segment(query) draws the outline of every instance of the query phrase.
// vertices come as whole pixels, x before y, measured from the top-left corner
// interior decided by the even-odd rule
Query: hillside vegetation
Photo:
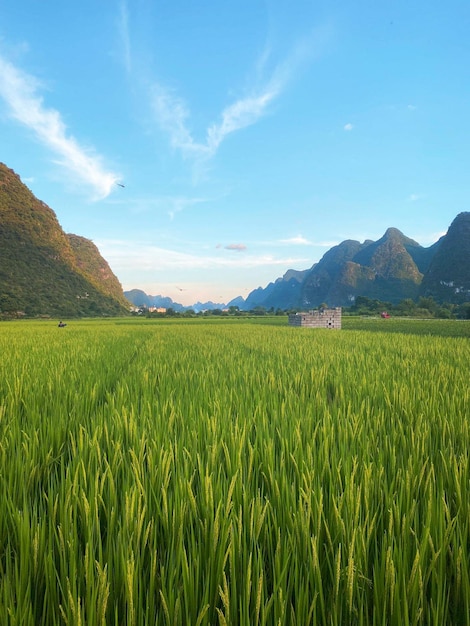
[[[128,309],[128,303],[124,296],[121,286],[94,244],[90,241],[75,235],[65,235],[54,212],[43,202],[37,199],[14,172],[0,162],[0,315],[50,315],[67,317],[124,314]]]

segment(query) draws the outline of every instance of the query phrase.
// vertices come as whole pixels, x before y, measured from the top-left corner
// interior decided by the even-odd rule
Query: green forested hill
[[[127,303],[121,286],[93,243],[83,238],[64,234],[53,210],[36,198],[13,171],[0,162],[0,315],[15,315],[21,312],[31,316],[44,315],[67,317],[98,315],[117,315],[127,311]]]
[[[422,287],[423,295],[433,297],[439,301],[446,301],[458,303],[470,301],[470,212],[462,212],[456,216],[449,228],[447,234],[442,238],[440,245],[432,259],[428,271],[424,277]]]
[[[285,280],[279,279],[264,288],[260,287],[250,293],[245,301],[235,303],[242,309],[252,309],[256,306],[307,309],[327,302],[330,306],[349,306],[360,296],[395,303],[405,299],[415,299],[432,296],[439,303],[461,304],[470,301],[470,212],[463,212],[456,217],[446,234],[430,247],[424,248],[415,241],[407,237],[396,228],[389,228],[378,241],[367,240],[362,243],[354,240],[346,240],[327,251],[319,262],[303,273],[302,279],[289,285],[289,297],[285,296]]]
[[[67,234],[68,239],[74,253],[76,263],[80,272],[84,273],[93,284],[103,293],[118,300],[124,306],[128,309],[129,303],[123,293],[121,284],[117,278],[113,273],[107,262],[101,255],[95,244],[90,240],[80,236],[72,234]]]

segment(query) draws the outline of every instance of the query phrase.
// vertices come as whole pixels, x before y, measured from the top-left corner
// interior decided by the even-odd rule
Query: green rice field
[[[282,317],[262,319],[115,320],[73,321],[61,330],[51,320],[0,323],[0,625],[167,626],[470,625],[470,322],[444,321],[344,319],[342,331],[291,328]]]

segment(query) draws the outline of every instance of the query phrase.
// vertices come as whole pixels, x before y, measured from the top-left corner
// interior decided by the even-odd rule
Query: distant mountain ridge
[[[262,305],[265,309],[278,308],[288,309],[297,307],[299,296],[299,290],[309,272],[314,268],[309,270],[298,271],[291,269],[286,272],[283,276],[270,283],[264,289],[260,287],[250,293],[244,302],[238,304],[239,308],[243,310],[250,310]],[[228,305],[233,305],[233,300]],[[279,302],[283,302],[281,307]]]
[[[18,175],[0,162],[0,315],[23,313],[30,316],[47,315],[62,317],[116,315],[129,312],[129,303],[124,296],[121,285],[93,242],[83,237],[64,233],[54,212],[43,202],[37,199],[21,181]]]
[[[289,273],[263,289],[259,288],[251,292],[240,308],[251,309],[257,306],[280,308],[294,308],[305,309],[325,303],[331,306],[347,306],[353,304],[356,297],[361,296],[396,303],[406,298],[416,299],[420,296],[432,296],[438,302],[460,303],[470,301],[470,212],[461,212],[453,221],[446,234],[430,247],[425,248],[395,228],[389,228],[378,241],[367,240],[362,243],[354,240],[346,240],[327,251],[320,261],[309,270],[299,273],[300,282],[290,282],[289,299],[285,293],[285,283]]]
[[[445,235],[427,249],[391,226],[378,241],[366,240],[362,243],[355,240],[346,240],[328,250],[319,262],[308,269],[300,271],[291,269],[265,287],[256,288],[245,298],[238,296],[225,305],[209,303],[205,305],[177,308],[171,300],[171,305],[176,311],[191,308],[198,310],[236,306],[241,310],[252,310],[258,307],[269,309],[308,309],[324,304],[331,306],[351,306],[359,295],[395,304],[404,298],[433,297],[436,301],[458,304],[470,301],[470,212],[462,212],[456,216]],[[139,292],[142,303],[144,297],[158,299],[158,306],[165,306],[162,296],[152,297],[134,289]],[[125,292],[126,296],[133,302],[132,292]]]
[[[172,308],[176,311],[181,312],[187,308],[168,297],[158,295],[154,296],[146,294],[143,290],[137,289],[133,289],[124,292],[125,297],[135,306],[149,308],[153,307],[162,308]]]
[[[182,312],[188,309],[193,309],[196,313],[205,310],[212,310],[225,307],[225,304],[209,302],[204,303],[198,302],[188,307],[174,301],[169,297],[158,295],[148,295],[143,290],[137,289],[133,289],[124,292],[125,297],[137,307],[141,307],[150,308],[154,307],[159,308],[170,308],[177,312]]]

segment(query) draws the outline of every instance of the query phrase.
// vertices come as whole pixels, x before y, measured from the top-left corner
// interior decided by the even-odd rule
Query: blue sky
[[[307,269],[331,247],[345,239],[377,239],[392,225],[425,246],[437,240],[457,214],[470,208],[470,2],[388,1],[221,0],[83,0],[79,3],[54,0],[7,0],[0,5],[0,160],[17,172],[35,195],[53,208],[64,230],[93,239],[125,289],[140,288],[153,295],[161,294],[187,305],[200,301],[224,302],[271,282],[290,269]]]

